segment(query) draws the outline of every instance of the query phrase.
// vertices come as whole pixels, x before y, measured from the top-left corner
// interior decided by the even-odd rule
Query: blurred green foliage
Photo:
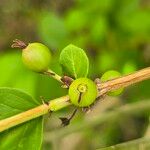
[[[76,45],[82,48],[86,51],[90,61],[90,72],[89,76],[93,79],[96,77],[100,77],[105,71],[115,69],[124,74],[128,74],[142,68],[148,67],[150,64],[150,4],[149,0],[106,0],[102,1],[98,0],[55,0],[57,1],[43,0],[32,1],[28,0],[24,1],[11,0],[13,1],[1,0],[0,5],[0,69],[0,86],[20,88],[38,99],[41,95],[48,99],[52,99],[67,94],[67,91],[61,88],[59,83],[49,78],[29,71],[22,65],[21,58],[21,52],[18,50],[9,49],[13,39],[17,38],[29,42],[37,41],[47,45],[52,50],[53,56],[53,61],[50,67],[59,74],[61,74],[61,70],[59,64],[59,55],[61,50],[67,45],[71,43]],[[83,142],[82,146],[78,149],[92,149],[101,146],[107,146],[131,139],[140,137],[143,133],[143,132],[147,119],[144,115],[142,119],[140,118],[137,123],[134,118],[128,118],[128,127],[123,126],[123,123],[113,122],[104,127],[99,127],[95,129],[87,129],[84,135],[79,136],[78,144]],[[149,87],[150,81],[145,81],[137,85],[127,88],[124,94],[120,98],[120,102],[125,103],[148,99],[149,100],[150,96]],[[128,128],[135,130],[131,134],[125,134],[131,132]],[[136,130],[136,126],[142,128],[143,130]],[[59,115],[62,115],[67,112],[62,111]],[[52,141],[53,145],[57,145],[56,141]],[[50,145],[49,143],[45,143],[45,147]],[[52,128],[48,127],[47,132]],[[83,144],[89,142],[92,144]],[[80,117],[76,120],[79,121]],[[52,123],[51,126],[56,123]]]

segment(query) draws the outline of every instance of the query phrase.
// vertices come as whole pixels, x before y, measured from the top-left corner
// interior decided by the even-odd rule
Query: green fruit
[[[71,102],[75,105],[79,107],[86,107],[90,105],[94,102],[96,98],[98,93],[96,85],[93,81],[87,78],[79,78],[75,80],[74,80],[70,86],[69,89],[69,97]]]
[[[114,70],[111,70],[106,72],[102,75],[101,80],[103,82],[117,78],[121,76],[122,75],[118,72]],[[117,96],[121,94],[123,92],[124,88],[122,88],[108,92],[108,95],[111,96]]]
[[[33,43],[29,44],[24,50],[23,48],[22,57],[23,63],[24,63],[26,67],[33,71],[38,72],[42,72],[47,71],[51,60],[51,54],[49,48],[44,45],[40,43]]]

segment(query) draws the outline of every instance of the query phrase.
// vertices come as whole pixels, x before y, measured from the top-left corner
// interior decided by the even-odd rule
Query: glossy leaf
[[[11,148],[11,150],[24,150],[28,149],[33,150],[39,150],[41,146],[42,136],[42,127],[43,129],[42,117],[40,117],[33,120],[29,121],[25,123],[9,129],[5,131],[0,133],[0,149],[3,150],[7,150]],[[31,97],[27,94],[21,91],[16,89],[4,88],[0,88],[0,120],[7,118],[12,116],[30,109],[35,107],[39,105],[38,102]]]
[[[42,117],[35,119],[23,124],[8,130],[1,133],[0,134],[0,149],[3,150],[7,150],[11,148],[11,150],[39,150],[41,149],[42,137],[43,132],[42,131],[43,125],[42,121]]]
[[[89,67],[89,62],[88,58],[86,54],[83,50],[84,49],[82,49],[71,44],[69,45],[63,49],[60,55],[60,64],[61,64],[64,75],[66,75],[70,76],[74,78],[86,77],[88,73]]]

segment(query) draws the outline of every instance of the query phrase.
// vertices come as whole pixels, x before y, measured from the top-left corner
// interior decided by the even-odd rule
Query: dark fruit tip
[[[24,42],[20,40],[16,39],[14,40],[13,41],[13,45],[12,43],[11,48],[18,48],[23,49],[27,47],[27,44]]]

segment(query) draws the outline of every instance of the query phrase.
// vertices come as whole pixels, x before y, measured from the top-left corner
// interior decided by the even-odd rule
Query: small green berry
[[[70,86],[69,89],[69,97],[71,102],[75,105],[79,107],[86,107],[90,105],[94,102],[96,98],[98,93],[96,85],[93,81],[87,78],[79,78],[75,80],[74,80]]]
[[[112,70],[106,72],[102,75],[101,80],[103,82],[117,78],[121,76],[121,75],[118,71]],[[108,95],[111,96],[117,96],[121,94],[123,92],[124,88],[122,88],[108,92]]]
[[[47,71],[51,60],[51,54],[48,48],[44,45],[40,43],[31,43],[30,45],[29,43],[27,47],[23,49],[22,56],[23,63],[24,63],[26,67],[33,71],[38,72],[42,72]]]

